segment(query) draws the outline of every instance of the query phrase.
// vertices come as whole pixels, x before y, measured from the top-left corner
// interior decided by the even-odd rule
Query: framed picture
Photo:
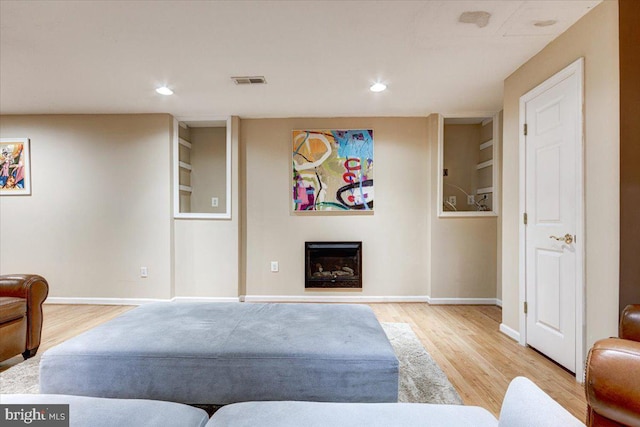
[[[0,138],[0,195],[31,195],[29,138]]]
[[[374,211],[373,165],[373,130],[359,130],[294,130],[292,137],[292,209],[296,212],[323,211]]]

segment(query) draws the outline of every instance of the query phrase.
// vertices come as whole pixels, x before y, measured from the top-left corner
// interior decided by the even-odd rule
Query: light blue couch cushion
[[[541,427],[585,427],[582,423],[529,380],[523,377],[516,377],[511,383],[504,398],[499,421],[485,409],[471,406],[399,403],[328,403],[306,402],[251,402],[228,405],[217,411],[206,427],[322,427],[329,426],[352,427]]]
[[[492,427],[497,427],[498,422],[494,416],[483,408],[469,406],[398,403],[330,403],[308,402],[248,402],[225,406],[216,412],[206,427],[326,427],[330,426],[343,427]]]
[[[511,382],[504,398],[500,415],[499,427],[584,427],[584,424],[572,415],[530,380],[524,377],[516,377]]]
[[[177,403],[133,399],[129,400],[96,398],[77,396],[25,394],[15,394],[13,395],[0,395],[0,404],[23,404],[36,405],[69,404],[69,415],[70,427],[201,427],[206,425],[210,418],[204,410]]]
[[[387,338],[371,309],[364,305],[212,303],[156,303],[139,307],[45,352],[40,363],[40,389],[42,393],[68,394],[105,397],[153,399],[195,404],[223,404],[246,401],[287,400],[355,402],[397,402],[398,380],[398,362]]]

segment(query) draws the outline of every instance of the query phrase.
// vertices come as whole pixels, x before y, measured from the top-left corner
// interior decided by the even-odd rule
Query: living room
[[[20,60],[20,47],[32,42],[23,32],[15,39],[6,36],[32,14],[42,22],[44,13],[3,1],[2,81],[0,136],[29,138],[31,154],[31,194],[23,197],[2,197],[0,204],[2,247],[0,274],[33,273],[44,276],[51,285],[47,304],[137,305],[155,301],[266,302],[334,302],[499,305],[499,330],[517,342],[520,338],[523,296],[520,287],[520,198],[519,100],[524,94],[578,58],[585,58],[584,174],[585,213],[584,325],[582,361],[594,341],[617,334],[621,298],[621,203],[620,104],[618,1],[601,1],[566,30],[503,75],[501,86],[490,88],[493,109],[460,102],[424,103],[422,114],[395,113],[393,105],[375,109],[397,90],[398,79],[357,113],[342,106],[298,116],[305,103],[291,98],[291,109],[267,114],[243,112],[240,104],[214,105],[208,110],[189,110],[187,93],[196,98],[198,89],[189,85],[190,74],[172,76],[176,101],[149,93],[139,103],[156,102],[154,109],[103,109],[97,99],[83,99],[77,92],[66,108],[62,102],[64,89],[48,88],[54,94],[60,93],[61,103],[38,104],[39,93],[29,92],[12,68],[5,72],[5,64]],[[295,129],[371,129],[375,130],[376,211],[342,214],[292,212],[289,185],[291,169],[291,131]],[[440,115],[481,111],[502,112],[498,215],[485,217],[447,218],[438,215]],[[175,219],[173,170],[176,118],[193,117],[230,117],[230,219]],[[360,291],[304,289],[304,243],[308,241],[362,241],[363,285]],[[268,83],[262,87],[231,87],[242,100],[250,99],[258,108],[277,95],[278,77],[260,69],[260,63],[236,59],[245,73],[265,73]],[[112,102],[120,77],[135,68],[132,55],[123,55],[124,61],[103,90],[103,97]],[[89,62],[75,71],[79,80],[93,67]],[[72,45],[59,57],[75,62]],[[55,62],[39,71],[57,73]],[[270,268],[272,261],[279,263],[276,273]],[[178,62],[187,60],[175,51]],[[634,303],[632,294],[624,299]]]

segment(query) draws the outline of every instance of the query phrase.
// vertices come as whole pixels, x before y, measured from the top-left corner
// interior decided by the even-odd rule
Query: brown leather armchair
[[[1,275],[0,280],[0,362],[21,353],[25,360],[35,355],[40,344],[43,319],[42,305],[48,294],[49,287],[47,282],[43,277],[36,275]]]
[[[587,402],[587,426],[592,427],[600,426],[605,427],[630,426],[640,427],[640,305],[631,305],[626,307],[622,314],[619,331],[619,338],[610,338],[597,341],[589,352],[585,374],[585,387]]]

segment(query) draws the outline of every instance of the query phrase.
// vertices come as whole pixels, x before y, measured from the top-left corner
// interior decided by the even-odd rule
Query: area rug
[[[462,399],[450,382],[445,374],[424,348],[408,323],[381,323],[393,347],[399,362],[399,402],[446,404],[463,404]]]
[[[409,325],[405,323],[382,323],[382,326],[392,345],[400,363],[399,396],[398,400],[402,402],[452,404],[462,404],[462,400],[441,369],[426,351]],[[28,394],[39,394],[39,370],[40,354],[1,373],[0,374],[0,393],[5,394],[23,393]]]

